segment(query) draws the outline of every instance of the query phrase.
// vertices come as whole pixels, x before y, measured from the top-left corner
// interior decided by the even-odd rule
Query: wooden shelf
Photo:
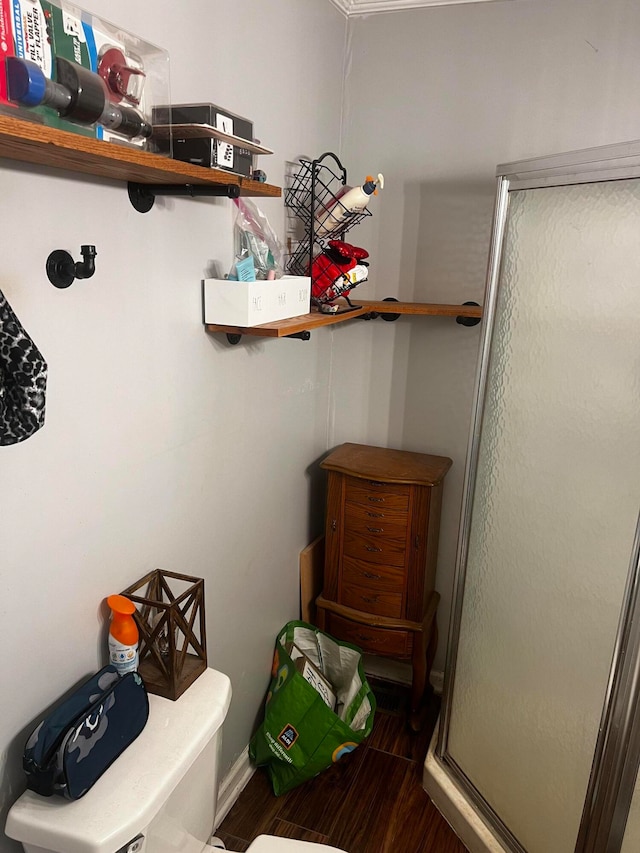
[[[368,301],[360,303],[366,311],[381,314],[420,315],[452,317],[462,317],[478,319],[482,319],[482,306],[474,305],[463,305],[432,303],[417,303],[386,301]]]
[[[209,186],[239,186],[241,195],[260,197],[280,197],[280,187],[254,181],[239,175],[220,170],[201,167],[123,145],[98,140],[5,115],[0,115],[0,157],[79,173],[122,181],[149,184]]]
[[[204,325],[208,333],[225,333],[231,335],[247,335],[263,337],[285,337],[318,328],[348,321],[369,314],[381,315],[385,314],[418,315],[473,318],[479,320],[482,316],[482,307],[473,305],[460,305],[382,301],[358,301],[360,308],[341,314],[324,314],[317,311],[291,318],[251,327],[245,327],[210,324]]]

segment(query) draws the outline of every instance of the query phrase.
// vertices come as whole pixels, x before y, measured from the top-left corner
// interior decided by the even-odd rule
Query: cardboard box
[[[244,327],[250,327],[305,314],[310,311],[310,278],[299,276],[285,276],[272,281],[264,280],[249,282],[209,279],[203,280],[203,323]]]
[[[298,671],[302,676],[319,694],[325,703],[331,710],[335,710],[337,702],[337,698],[331,683],[315,664],[293,643],[289,643],[284,646],[289,653]]]
[[[249,177],[253,174],[253,154],[250,150],[213,138],[182,138],[177,131],[173,139],[173,158],[205,167],[222,169]],[[249,120],[211,103],[198,104],[179,104],[168,106],[158,106],[154,108],[152,118],[153,125],[178,125],[185,124],[206,125],[253,142],[253,123]]]

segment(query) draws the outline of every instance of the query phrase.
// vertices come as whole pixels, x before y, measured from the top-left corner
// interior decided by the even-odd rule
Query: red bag
[[[319,305],[329,303],[341,296],[345,296],[358,284],[367,279],[367,265],[361,262],[370,256],[365,249],[337,240],[331,240],[325,250],[313,260],[311,267],[311,277],[312,281],[311,294],[312,302]],[[348,275],[351,270],[355,271]]]

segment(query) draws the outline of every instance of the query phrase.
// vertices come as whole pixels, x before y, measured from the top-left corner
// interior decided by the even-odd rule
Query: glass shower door
[[[476,442],[474,474],[467,495],[463,600],[457,618],[457,645],[446,715],[445,756],[495,814],[512,849],[536,853],[574,853],[615,649],[640,502],[640,185],[639,179],[512,190],[495,304],[495,319],[486,362],[486,388]]]
[[[630,810],[621,853],[636,853],[640,848],[640,779],[636,786]]]

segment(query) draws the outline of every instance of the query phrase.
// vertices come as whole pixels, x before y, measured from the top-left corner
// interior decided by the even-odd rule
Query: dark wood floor
[[[439,702],[434,696],[429,700],[424,728],[417,736],[406,729],[405,716],[407,693],[406,689],[370,680],[379,703],[373,730],[364,744],[314,779],[280,797],[274,796],[267,776],[263,769],[258,769],[216,833],[231,851],[246,851],[249,843],[261,833],[327,844],[352,853],[466,853],[466,849],[440,815],[422,788],[423,763],[439,709]]]

